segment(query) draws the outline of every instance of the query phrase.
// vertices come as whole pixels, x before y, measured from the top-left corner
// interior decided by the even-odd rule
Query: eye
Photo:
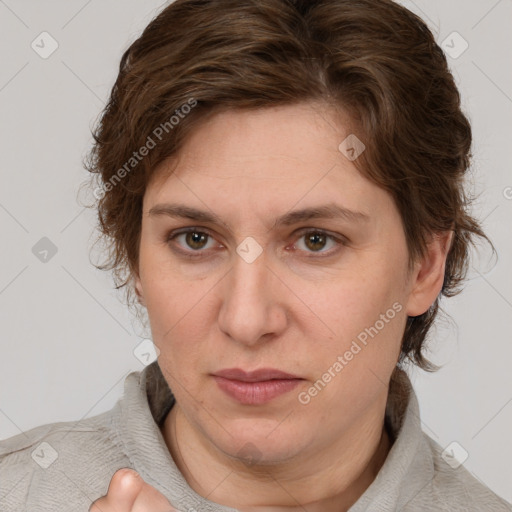
[[[213,239],[209,233],[200,230],[196,228],[190,228],[177,232],[173,232],[167,237],[167,241],[170,242],[176,240],[180,241],[180,237],[182,242],[178,244],[180,252],[189,253],[190,256],[195,256],[194,254],[190,254],[190,249],[193,252],[202,252],[203,249],[208,249],[212,248],[212,244],[208,245],[209,241],[213,243]]]
[[[321,230],[314,230],[310,229],[307,231],[303,231],[300,233],[299,242],[296,244],[300,250],[311,253],[325,253],[329,254],[336,252],[336,248],[333,252],[331,249],[341,245],[345,245],[344,240],[329,234]]]

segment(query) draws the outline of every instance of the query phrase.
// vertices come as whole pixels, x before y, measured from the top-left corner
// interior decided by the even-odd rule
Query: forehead
[[[296,206],[306,207],[335,202],[346,208],[378,213],[379,207],[389,207],[389,199],[386,192],[365,178],[338,147],[350,134],[349,120],[338,113],[334,115],[325,105],[311,104],[298,105],[268,108],[255,111],[240,110],[218,113],[199,125],[186,141],[178,155],[162,163],[156,171],[156,175],[146,191],[145,210],[160,202],[179,199],[197,207],[241,209],[257,212],[259,216],[266,212],[274,214]]]

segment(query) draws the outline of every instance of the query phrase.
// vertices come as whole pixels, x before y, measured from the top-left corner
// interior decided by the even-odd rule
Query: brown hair
[[[478,223],[468,212],[470,201],[462,182],[470,163],[471,127],[461,110],[460,96],[444,55],[425,23],[411,12],[390,0],[175,0],[156,17],[122,56],[118,77],[93,135],[95,142],[84,164],[88,171],[101,178],[101,189],[95,189],[101,237],[107,244],[106,262],[97,268],[113,271],[116,288],[126,287],[128,303],[134,305],[133,276],[137,274],[143,195],[159,163],[178,152],[188,134],[208,117],[225,109],[254,109],[305,102],[320,101],[348,113],[353,123],[352,130],[367,148],[355,162],[361,173],[391,194],[401,214],[411,263],[424,254],[430,235],[452,229],[454,233],[441,294],[448,297],[458,294],[469,264],[469,246],[477,235],[490,242]],[[407,358],[426,371],[439,369],[424,357],[422,347],[439,309],[439,296],[426,313],[407,320],[399,363]]]

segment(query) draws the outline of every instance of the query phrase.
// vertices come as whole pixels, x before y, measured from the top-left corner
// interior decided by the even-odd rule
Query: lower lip
[[[282,379],[254,382],[246,382],[229,379],[217,376],[214,377],[220,389],[239,402],[245,405],[260,405],[268,402],[280,395],[293,390],[299,383],[303,379]]]

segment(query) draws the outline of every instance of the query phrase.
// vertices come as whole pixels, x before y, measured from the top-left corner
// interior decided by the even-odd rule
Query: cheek
[[[363,414],[369,403],[386,390],[386,385],[399,357],[401,341],[405,324],[405,312],[398,289],[392,280],[379,283],[347,279],[341,284],[333,284],[323,293],[319,292],[313,299],[322,310],[317,312],[335,334],[330,333],[319,344],[310,327],[305,327],[305,338],[309,340],[310,346],[307,352],[311,353],[311,340],[315,340],[314,360],[309,360],[311,382],[301,395],[302,403],[308,401],[317,413],[320,423],[327,427],[340,419],[341,414],[346,422],[351,417]]]
[[[323,322],[304,322],[302,327],[307,340],[315,339],[315,348],[316,360],[313,364],[315,377],[324,380],[330,379],[334,382],[326,396],[355,389],[365,390],[373,389],[368,377],[378,386],[380,381],[385,382],[397,362],[406,319],[403,276],[399,276],[399,262],[393,267],[392,263],[384,265],[381,260],[369,262],[359,269],[352,267],[349,272],[344,272],[320,288],[311,286],[309,298],[312,309]],[[317,328],[323,328],[318,332],[328,333],[323,336],[313,335]],[[338,377],[332,379],[333,373]]]
[[[156,238],[156,234],[144,236],[144,231],[141,242],[139,263],[141,282],[144,294],[144,298],[152,328],[153,338],[160,338],[176,324],[180,318],[184,317],[194,300],[200,286],[197,281],[185,281],[179,267],[175,264],[170,256],[170,250],[164,245],[150,241],[151,236]]]
[[[159,351],[159,365],[166,368],[171,383],[173,376],[179,380],[178,385],[194,391],[198,383],[193,376],[208,371],[208,359],[204,356],[216,347],[211,341],[213,331],[216,327],[216,316],[217,312],[215,304],[216,286],[220,285],[219,279],[197,276],[192,279],[177,265],[156,265],[157,254],[152,260],[146,259],[141,266],[141,276],[153,342]]]
[[[367,275],[360,278],[353,271],[350,276],[341,277],[326,284],[323,288],[313,287],[308,295],[311,308],[317,315],[329,328],[329,340],[338,339],[343,342],[356,336],[360,332],[376,323],[382,315],[389,311],[388,317],[394,319],[401,308],[397,306],[393,309],[393,304],[403,302],[403,296],[399,282],[394,277],[378,280],[376,276]]]
[[[201,283],[197,283],[193,286],[183,286],[178,280],[162,278],[154,282],[146,290],[146,304],[152,332],[155,343],[161,345],[163,349],[170,345],[186,344],[191,347],[191,340],[199,338],[199,334],[210,322],[208,313],[209,309],[208,287],[204,287]]]
[[[187,400],[187,392],[198,397],[200,389],[197,375],[204,372],[204,345],[208,335],[210,322],[208,318],[208,299],[204,293],[204,289],[199,282],[193,287],[188,286],[182,287],[179,281],[168,276],[158,276],[161,278],[146,282],[146,304],[153,342],[159,351],[159,365],[164,373],[167,381],[173,390],[178,401]]]

